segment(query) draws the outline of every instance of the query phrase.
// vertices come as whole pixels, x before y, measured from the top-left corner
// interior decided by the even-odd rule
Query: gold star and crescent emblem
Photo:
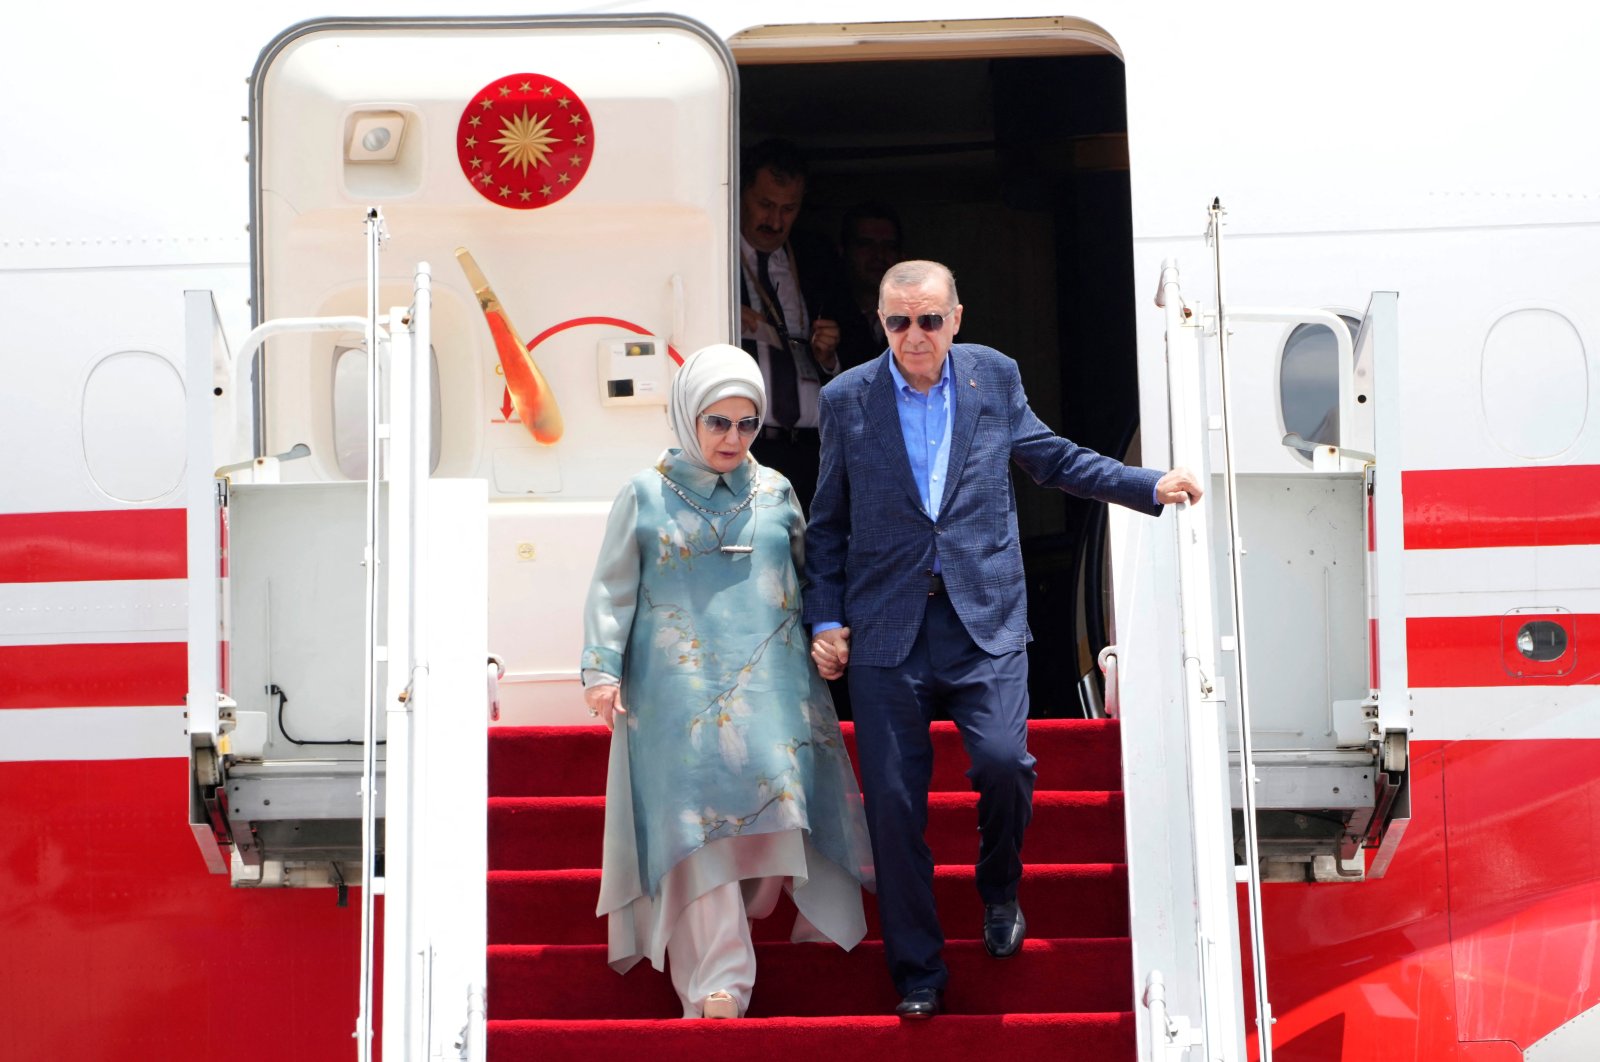
[[[567,84],[543,75],[522,72],[505,76],[489,83],[465,101],[457,134],[458,157],[464,177],[488,202],[515,209],[538,209],[559,201],[577,188],[592,163],[594,148],[592,119],[582,99]]]

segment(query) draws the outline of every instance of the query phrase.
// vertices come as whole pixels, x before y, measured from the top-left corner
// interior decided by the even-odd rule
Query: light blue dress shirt
[[[931,519],[936,520],[948,470],[949,448],[953,419],[950,379],[950,358],[946,356],[939,379],[926,395],[921,393],[906,380],[891,356],[889,366],[895,385],[897,410],[912,472],[925,510]],[[940,568],[936,553],[933,568],[937,572]]]
[[[896,405],[910,466],[926,513],[936,522],[948,474],[949,448],[953,425],[953,409],[950,360],[947,354],[942,366],[940,379],[924,394],[912,386],[905,378],[892,355],[888,361],[896,393]],[[841,622],[830,621],[813,624],[813,635],[843,626]],[[942,570],[936,550],[932,562],[932,569],[936,574]]]

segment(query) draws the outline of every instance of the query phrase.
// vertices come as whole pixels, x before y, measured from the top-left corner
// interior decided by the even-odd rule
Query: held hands
[[[610,730],[614,730],[615,716],[627,714],[620,702],[620,687],[616,685],[596,685],[585,688],[584,699],[591,715],[598,716]]]
[[[846,626],[821,632],[813,639],[811,654],[822,678],[832,680],[842,676],[849,660],[849,641],[850,629]]]
[[[1196,503],[1202,498],[1203,492],[1195,475],[1186,468],[1179,467],[1171,470],[1163,475],[1156,484],[1157,500],[1163,505],[1183,502]]]

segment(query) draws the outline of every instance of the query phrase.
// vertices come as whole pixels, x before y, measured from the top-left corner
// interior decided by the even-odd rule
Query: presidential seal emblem
[[[475,93],[462,112],[457,131],[458,158],[464,176],[483,197],[499,205],[519,209],[534,209],[547,206],[565,197],[582,181],[594,154],[594,132],[588,109],[575,92],[558,80],[539,74],[524,73],[502,76]]]

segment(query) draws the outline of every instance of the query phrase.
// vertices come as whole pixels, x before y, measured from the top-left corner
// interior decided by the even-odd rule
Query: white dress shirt
[[[768,270],[790,337],[809,339],[811,324],[786,246],[769,254]],[[814,428],[818,426],[818,396],[823,380],[815,377],[816,367],[809,365],[796,367],[800,415],[798,424],[781,426]],[[764,319],[756,330],[742,329],[742,338],[756,340],[758,363],[770,397],[772,379],[769,359],[778,351],[787,356],[775,331]],[[764,305],[754,278],[758,276],[757,250],[741,235],[740,241],[745,267],[741,272],[747,303],[761,314]]]

